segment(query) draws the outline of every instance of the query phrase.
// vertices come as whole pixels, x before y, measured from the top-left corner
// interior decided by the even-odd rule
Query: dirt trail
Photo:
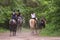
[[[18,31],[16,36],[11,36],[10,38],[9,33],[10,32],[5,32],[7,33],[0,33],[0,40],[60,40],[60,37],[40,37],[36,35],[31,35],[31,33],[29,32],[24,32],[18,33]]]

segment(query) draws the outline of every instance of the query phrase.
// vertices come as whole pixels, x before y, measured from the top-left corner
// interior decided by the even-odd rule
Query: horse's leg
[[[22,29],[22,23],[20,26],[20,33]]]
[[[34,27],[30,26],[31,32],[33,35],[34,33]]]
[[[36,29],[35,27],[36,31],[36,34],[38,34],[37,29],[37,23],[36,25]]]
[[[37,34],[37,25],[35,23],[34,30],[34,34]]]
[[[20,27],[20,33],[21,31],[21,25]]]
[[[17,26],[14,26],[13,35],[13,36],[17,36],[16,35]]]
[[[18,32],[18,28],[19,28],[17,24],[17,30]]]
[[[17,30],[19,31],[19,23],[17,26]]]
[[[34,34],[34,30],[35,29],[31,28],[31,33]]]
[[[20,24],[18,25],[19,29],[18,27],[19,32],[21,32],[21,28]]]
[[[10,31],[10,36],[12,36],[12,32],[14,31]]]
[[[16,31],[13,31],[13,36],[16,36]]]
[[[13,26],[9,25],[10,33],[10,37],[12,34],[12,27]]]
[[[34,31],[35,33],[33,34],[37,34],[37,28],[35,28]]]
[[[13,36],[16,36],[16,34],[17,33],[13,32]]]
[[[20,33],[22,29],[22,25],[20,23],[18,26],[18,30]]]
[[[11,30],[10,32],[10,37],[11,35]]]

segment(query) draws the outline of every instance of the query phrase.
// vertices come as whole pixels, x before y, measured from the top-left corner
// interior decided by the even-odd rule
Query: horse
[[[17,24],[16,20],[12,19],[10,19],[9,23],[10,35],[11,37],[11,35],[16,36]]]
[[[45,28],[46,20],[45,19],[41,19],[39,23],[39,27],[40,29]]]
[[[23,21],[22,17],[18,17],[17,22],[17,27],[18,31],[20,31],[21,33]]]
[[[29,21],[31,32],[32,30],[32,34],[37,34],[37,24],[36,26],[37,22],[35,19],[30,19]]]

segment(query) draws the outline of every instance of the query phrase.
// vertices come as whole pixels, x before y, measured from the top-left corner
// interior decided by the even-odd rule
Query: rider
[[[42,17],[41,21],[44,22],[45,25],[46,21],[45,17]]]
[[[31,13],[31,18],[36,20],[36,16],[35,13]]]
[[[20,12],[18,11],[20,10],[17,10],[18,12],[17,18],[21,17],[22,19],[22,16]]]
[[[12,14],[12,19],[16,20],[18,19],[16,19],[17,17],[15,10],[14,10]]]
[[[42,17],[41,21],[41,25],[45,26],[43,27],[45,28],[46,21],[45,17]]]

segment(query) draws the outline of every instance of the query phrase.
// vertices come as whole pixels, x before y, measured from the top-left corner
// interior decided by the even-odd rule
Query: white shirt
[[[35,18],[36,17],[34,12],[32,15],[31,13],[31,18]]]

